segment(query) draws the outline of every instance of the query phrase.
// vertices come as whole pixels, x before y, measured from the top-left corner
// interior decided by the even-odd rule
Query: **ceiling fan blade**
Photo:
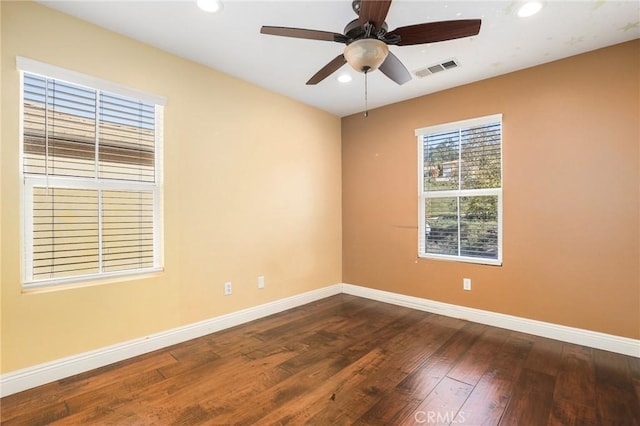
[[[387,15],[392,0],[361,0],[359,15],[359,21],[361,26],[364,26],[367,22],[371,22],[377,29],[381,29]]]
[[[343,54],[340,54],[316,73],[316,74],[309,79],[306,84],[309,85],[314,85],[318,83],[323,80],[336,71],[346,63],[346,60]]]
[[[388,77],[395,82],[400,85],[401,85],[411,80],[411,75],[404,65],[402,63],[392,52],[388,52],[388,54],[384,62],[380,65],[379,70]]]
[[[477,35],[480,29],[481,23],[481,19],[471,19],[469,20],[457,20],[426,23],[408,26],[398,28],[388,33],[391,37],[395,35],[400,36],[401,40],[396,44],[400,46],[437,42]]]
[[[333,41],[343,43],[347,43],[347,37],[342,34],[324,31],[306,29],[283,27],[267,26],[263,26],[260,31],[263,34],[307,39],[329,41]]]

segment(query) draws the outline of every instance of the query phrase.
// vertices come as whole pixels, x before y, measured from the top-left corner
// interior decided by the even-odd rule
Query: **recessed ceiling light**
[[[540,1],[530,1],[523,4],[518,10],[517,15],[520,17],[528,17],[533,15],[537,13],[542,9],[543,5]]]
[[[339,82],[344,83],[350,82],[352,79],[351,75],[347,74],[341,74],[337,79]]]
[[[221,0],[197,0],[197,3],[198,7],[204,11],[212,13],[218,12],[218,11],[222,10],[223,6]]]

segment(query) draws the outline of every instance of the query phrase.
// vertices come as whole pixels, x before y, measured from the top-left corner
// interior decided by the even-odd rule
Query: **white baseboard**
[[[5,396],[126,359],[242,324],[334,295],[343,293],[415,309],[549,338],[582,345],[640,358],[640,340],[633,339],[508,315],[450,304],[348,284],[337,284],[239,311],[110,346],[19,370],[0,376],[0,396]]]
[[[342,284],[343,293],[433,313],[461,319],[553,339],[618,353],[635,357],[640,357],[640,340],[633,339],[582,329],[492,312],[415,297],[348,284]]]
[[[202,321],[121,343],[26,368],[0,376],[0,396],[6,396],[47,383],[84,372],[126,359],[229,328],[341,293],[341,283],[311,291]]]

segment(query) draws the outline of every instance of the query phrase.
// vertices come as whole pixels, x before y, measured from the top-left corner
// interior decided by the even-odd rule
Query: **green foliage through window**
[[[501,262],[500,235],[502,180],[502,154],[501,115],[423,129],[416,131],[420,143],[422,175],[422,190],[424,223],[421,229],[420,254],[471,259],[490,259],[497,263]]]

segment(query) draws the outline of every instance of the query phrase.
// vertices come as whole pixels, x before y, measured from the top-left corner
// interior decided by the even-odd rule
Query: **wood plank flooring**
[[[511,425],[567,425],[640,426],[640,359],[431,314],[347,295],[338,295],[266,318],[0,399],[1,425],[107,425],[230,425],[308,424],[313,425],[414,425],[418,424]]]

